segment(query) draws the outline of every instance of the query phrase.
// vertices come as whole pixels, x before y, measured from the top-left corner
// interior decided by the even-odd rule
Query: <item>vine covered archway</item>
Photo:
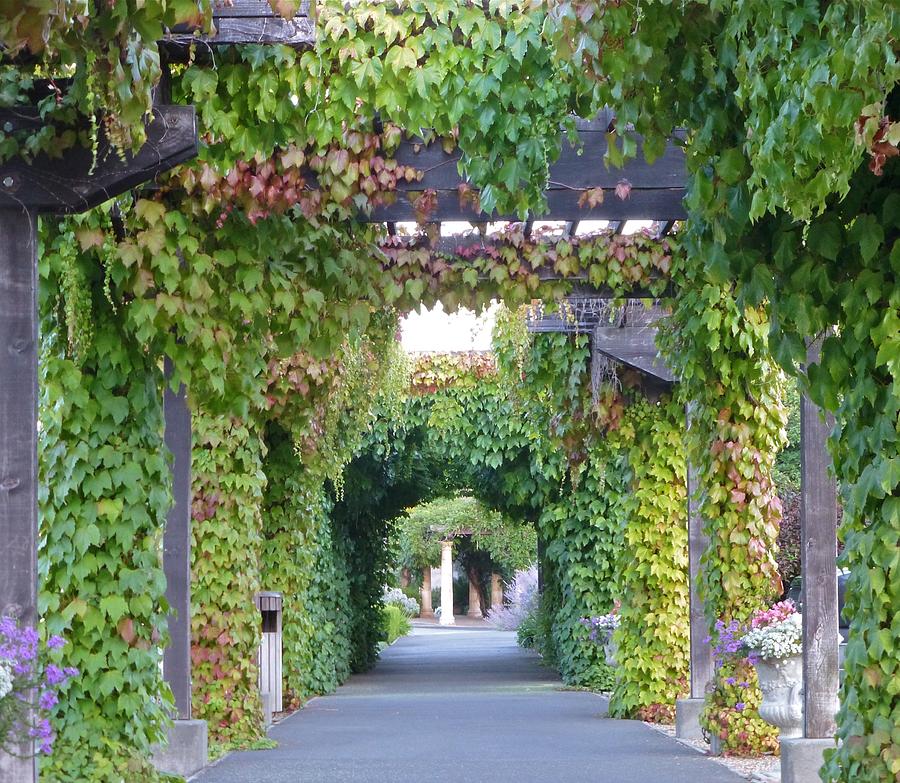
[[[160,543],[169,507],[170,477],[163,455],[163,388],[184,385],[193,419],[193,709],[220,744],[254,742],[262,736],[253,658],[257,635],[252,595],[264,581],[290,596],[287,681],[296,700],[330,687],[374,657],[369,597],[382,567],[383,522],[397,513],[389,500],[368,510],[343,493],[362,453],[399,467],[392,441],[406,382],[393,343],[396,315],[420,304],[557,301],[585,284],[603,296],[664,296],[673,315],[659,343],[680,382],[670,398],[650,404],[632,390],[588,389],[585,346],[576,338],[510,339],[498,347],[498,363],[534,380],[535,394],[480,410],[488,441],[467,455],[494,483],[495,504],[528,509],[547,545],[546,558],[557,583],[608,610],[614,574],[626,589],[642,566],[640,536],[683,507],[685,463],[694,467],[696,509],[707,537],[700,570],[707,619],[744,620],[778,591],[772,550],[780,514],[771,475],[784,427],[783,370],[802,378],[808,398],[837,417],[831,452],[842,491],[851,634],[835,748],[825,770],[830,780],[879,780],[896,772],[897,697],[883,684],[895,677],[898,404],[897,167],[897,12],[885,4],[796,5],[766,15],[744,6],[555,2],[540,8],[411,3],[399,8],[321,4],[312,47],[308,20],[282,45],[252,46],[221,19],[214,48],[186,43],[184,24],[211,36],[210,10],[149,1],[88,8],[35,4],[32,12],[0,14],[5,112],[0,149],[3,211],[92,208],[85,215],[41,218],[41,297],[41,541],[39,613],[47,633],[63,633],[81,677],[52,711],[58,746],[41,775],[60,780],[155,779],[149,752],[163,737],[173,694],[158,669],[169,626]],[[145,189],[102,203],[107,150],[135,153],[118,183],[130,188],[159,126],[144,126],[155,96],[194,105],[201,141],[197,156]],[[626,607],[623,634],[686,606],[685,541],[674,535],[644,607]],[[615,687],[614,709],[660,711],[686,689],[684,661],[666,670],[651,660]],[[5,409],[0,455],[17,455],[0,489],[28,488],[27,518],[36,521],[33,464],[33,417]],[[36,288],[3,276],[0,340],[33,359],[37,331],[20,291]],[[541,236],[532,221],[541,216],[566,220],[647,218],[660,222],[657,236],[621,236],[612,224],[592,235]],[[559,659],[578,678],[592,667],[576,653],[577,619],[560,596],[553,636]],[[525,223],[449,243],[427,224],[453,218],[505,218]],[[837,669],[819,691],[807,688],[808,737],[835,735],[825,702]],[[31,572],[26,568],[0,597],[27,620],[36,618]],[[457,449],[473,428],[448,401],[428,414]],[[590,160],[642,158],[613,175],[581,165],[559,129],[578,133]],[[720,681],[709,701],[709,724],[736,726],[735,695]],[[46,155],[78,152],[83,166],[66,196]],[[11,401],[34,380],[16,364],[3,365],[2,398]],[[327,584],[354,605],[355,623],[335,616]],[[682,651],[687,638],[675,614],[660,642]],[[518,422],[526,410],[548,424],[526,444]],[[574,514],[558,506],[560,481],[575,494]],[[613,540],[631,554],[635,571],[617,565]],[[2,508],[2,531],[22,532],[9,506]],[[423,224],[411,240],[396,223],[410,217]],[[0,270],[20,269],[18,254],[3,251]],[[172,166],[194,151],[190,144],[167,154]],[[822,337],[818,361],[805,343]],[[663,450],[679,433],[685,450]]]

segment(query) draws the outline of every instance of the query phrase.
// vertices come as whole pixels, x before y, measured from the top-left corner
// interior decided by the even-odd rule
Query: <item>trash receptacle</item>
[[[282,670],[282,618],[283,598],[280,592],[261,592],[256,595],[255,602],[261,613],[262,638],[258,653],[259,685],[261,694],[269,694],[269,703],[271,711],[275,713],[283,711]]]

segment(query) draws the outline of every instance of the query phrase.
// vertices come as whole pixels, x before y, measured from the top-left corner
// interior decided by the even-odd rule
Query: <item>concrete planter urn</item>
[[[801,654],[781,659],[757,659],[755,664],[763,699],[758,711],[761,718],[780,729],[780,740],[802,737],[803,732],[803,663]]]
[[[612,667],[616,667],[618,664],[617,660],[618,648],[618,643],[614,640],[612,632],[607,637],[604,646],[605,659],[607,664]]]

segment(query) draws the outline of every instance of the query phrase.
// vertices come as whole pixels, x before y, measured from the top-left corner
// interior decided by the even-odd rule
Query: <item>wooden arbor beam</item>
[[[38,377],[37,370],[38,342],[37,287],[37,216],[27,211],[0,209],[0,616],[10,616],[33,628],[37,622],[38,467],[37,462]],[[16,749],[21,758],[0,753],[0,780],[16,783],[32,783],[37,777],[35,760],[26,758],[30,749],[27,745]]]
[[[686,479],[688,527],[689,570],[690,591],[689,595],[690,627],[689,653],[690,657],[690,698],[688,702],[693,701],[695,710],[689,711],[690,717],[688,721],[678,720],[681,737],[694,738],[701,733],[699,724],[695,725],[698,700],[702,705],[708,687],[714,677],[714,663],[710,641],[709,625],[701,595],[703,574],[701,567],[702,555],[710,548],[710,540],[704,529],[703,519],[700,513],[699,485],[696,466],[688,462]],[[685,413],[687,430],[692,426],[692,405],[688,404]]]
[[[596,327],[593,332],[592,348],[602,354],[665,383],[672,384],[675,380],[674,374],[662,357],[655,343],[657,328],[650,326],[627,326],[625,327]]]
[[[558,332],[592,334],[592,350],[664,383],[671,384],[675,382],[674,374],[665,362],[655,344],[657,329],[649,326],[602,327],[583,321],[569,321],[555,313],[534,320],[528,326],[528,331],[537,333]]]
[[[273,11],[267,0],[233,0],[230,5],[217,7],[213,13],[214,32],[210,35],[202,35],[198,29],[187,26],[180,26],[168,31],[160,42],[171,61],[187,61],[191,46],[199,45],[198,50],[208,47],[244,44],[278,44],[301,48],[314,46],[316,40],[315,23],[309,15],[309,0],[304,0],[293,18],[287,19]]]
[[[546,192],[548,208],[545,214],[534,216],[543,219],[575,221],[592,219],[618,221],[641,219],[667,221],[685,219],[687,214],[682,202],[685,194],[686,173],[683,147],[671,141],[660,158],[651,165],[644,160],[641,145],[638,139],[638,157],[629,161],[620,169],[607,168],[603,160],[607,149],[607,121],[578,123],[580,145],[573,146],[562,133],[560,157],[551,166]],[[377,207],[367,219],[371,222],[416,221],[415,199],[422,191],[433,190],[437,198],[437,208],[427,219],[436,221],[479,220],[518,220],[514,215],[476,213],[470,204],[460,204],[458,187],[466,182],[458,173],[459,150],[447,154],[438,143],[426,145],[417,140],[404,140],[395,155],[399,163],[425,172],[422,181],[398,183],[398,197],[394,204]],[[596,188],[606,191],[603,202],[593,207],[578,205],[583,192]],[[628,198],[620,199],[613,191],[623,179],[631,185]]]
[[[671,385],[675,380],[674,374],[662,357],[656,345],[657,329],[654,324],[663,314],[659,306],[645,307],[627,307],[622,310],[621,325],[608,325],[616,310],[600,300],[604,297],[600,294],[567,297],[568,313],[542,314],[528,322],[528,330],[532,332],[552,332],[587,333],[592,335],[591,350],[642,373],[659,382]],[[591,305],[596,302],[600,307]]]
[[[478,280],[489,281],[491,276],[484,262],[485,257],[498,258],[501,252],[516,252],[521,265],[518,275],[535,275],[542,283],[565,282],[571,285],[565,301],[574,304],[575,317],[563,319],[556,313],[541,314],[530,319],[529,330],[533,332],[589,332],[599,323],[599,316],[591,311],[600,302],[607,308],[611,300],[626,298],[630,300],[653,300],[669,294],[673,288],[658,276],[650,275],[646,285],[633,284],[614,290],[608,286],[598,286],[591,283],[588,272],[583,270],[576,274],[563,274],[556,270],[554,261],[546,261],[540,266],[533,267],[527,249],[517,246],[506,233],[485,237],[473,235],[434,237],[427,234],[405,237],[390,234],[390,224],[388,224],[389,236],[381,241],[380,250],[390,259],[389,264],[403,266],[406,262],[401,258],[404,252],[421,252],[440,257],[444,264],[464,270],[475,269]],[[588,237],[571,238],[564,236],[557,238],[574,244],[604,236],[601,231]],[[546,243],[545,250],[552,251],[554,239]],[[525,237],[526,223],[520,236]],[[532,235],[531,244],[535,244]]]
[[[88,147],[75,147],[64,152],[62,158],[52,158],[42,153],[30,164],[17,158],[0,165],[0,208],[23,209],[46,213],[72,213],[83,212],[156,177],[160,173],[196,156],[198,149],[198,138],[194,108],[190,106],[162,106],[154,108],[152,120],[147,127],[147,141],[137,153],[120,158],[104,137],[100,139],[96,156]],[[39,129],[43,123],[36,110],[1,110],[0,124],[7,132],[25,128]]]

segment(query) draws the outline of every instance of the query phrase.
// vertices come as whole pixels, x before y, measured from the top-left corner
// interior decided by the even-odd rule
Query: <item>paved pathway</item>
[[[605,719],[606,700],[591,693],[560,690],[560,682],[535,656],[516,647],[514,634],[476,628],[445,629],[417,625],[413,633],[386,650],[374,671],[354,677],[334,695],[312,700],[306,708],[273,728],[269,734],[280,743],[277,750],[235,753],[195,778],[200,783],[445,783],[460,781],[484,783],[739,783],[743,778],[639,722]]]

